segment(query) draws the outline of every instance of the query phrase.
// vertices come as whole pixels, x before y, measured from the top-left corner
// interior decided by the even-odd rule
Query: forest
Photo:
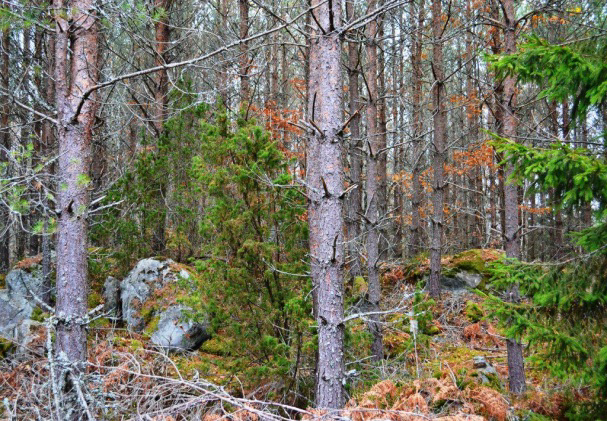
[[[480,421],[607,420],[607,2],[597,0],[0,0],[0,420],[283,421]]]

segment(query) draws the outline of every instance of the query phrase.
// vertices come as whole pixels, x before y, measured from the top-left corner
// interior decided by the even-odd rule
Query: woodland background
[[[167,0],[55,1],[3,0],[0,5],[0,250],[2,345],[2,415],[10,419],[245,419],[343,416],[352,419],[607,419],[606,247],[607,161],[607,6],[601,1],[430,0],[305,1],[273,0]],[[153,340],[169,310],[180,309],[173,325],[203,328],[204,340],[183,349],[159,346]],[[129,282],[139,275],[146,290],[132,302]],[[35,279],[21,290],[17,303],[15,273]],[[27,308],[27,317],[14,326],[12,311]]]

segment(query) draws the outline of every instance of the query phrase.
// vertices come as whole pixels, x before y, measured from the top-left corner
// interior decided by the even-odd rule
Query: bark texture
[[[441,0],[433,0],[432,7],[433,25],[433,59],[432,66],[435,80],[434,84],[433,101],[434,110],[433,123],[434,128],[433,147],[433,169],[434,173],[432,198],[433,206],[431,251],[430,264],[431,270],[427,289],[431,297],[438,297],[440,293],[441,254],[444,216],[443,210],[444,202],[444,166],[446,155],[446,134],[447,118],[445,104],[444,72],[443,55],[443,23],[441,18],[442,12]]]
[[[412,166],[412,201],[411,205],[412,217],[410,229],[409,250],[409,254],[412,258],[421,251],[421,217],[420,210],[422,203],[423,192],[420,177],[421,169],[423,168],[424,154],[424,149],[422,133],[422,111],[421,107],[422,91],[422,46],[421,39],[424,21],[424,0],[420,0],[417,19],[412,35],[411,57],[412,69],[412,97],[413,101],[412,108],[413,147]],[[414,1],[410,3],[411,16],[414,16]]]
[[[245,105],[250,99],[250,92],[249,77],[248,73],[249,69],[248,44],[245,42],[240,45],[240,95],[241,107],[249,107]],[[239,0],[239,35],[240,39],[244,39],[248,37],[249,25],[249,9],[248,0]]]
[[[343,279],[345,227],[343,209],[344,173],[343,169],[341,128],[342,124],[342,81],[340,65],[341,41],[337,31],[341,21],[341,1],[324,2],[320,0],[313,0],[310,5],[314,8],[313,33],[310,40],[309,58],[308,113],[313,131],[308,141],[307,166],[307,192],[309,199],[308,212],[311,273],[316,295],[316,317],[318,328],[318,352],[316,380],[316,405],[321,408],[341,408],[344,404],[343,382],[344,378],[344,327],[343,318],[344,288]]]
[[[88,189],[92,132],[97,105],[95,93],[84,99],[82,94],[98,82],[97,55],[98,32],[95,2],[91,0],[67,2],[56,0],[54,4],[56,25],[55,64],[56,98],[58,117],[59,169],[59,207],[57,258],[57,298],[56,309],[59,319],[57,330],[57,350],[59,356],[73,364],[72,369],[82,368],[79,363],[86,361],[86,328],[82,320],[87,311],[88,284],[87,279],[87,213],[90,199]]]
[[[521,259],[519,235],[518,185],[510,183],[504,186],[505,234],[505,248],[507,257]],[[526,388],[522,343],[512,338],[507,340],[509,379],[509,386],[511,393],[522,394]],[[512,77],[506,77],[503,81],[504,90],[502,108],[504,113],[503,136],[516,141],[517,123],[515,114],[516,100],[516,80]],[[503,8],[505,29],[504,34],[504,54],[513,54],[516,50],[516,28],[514,0],[503,0],[502,4]],[[510,293],[510,300],[516,302],[520,299],[518,285],[514,285]],[[507,166],[504,173],[506,180],[514,170],[511,166]]]
[[[366,79],[369,99],[366,110],[368,148],[367,159],[367,175],[366,194],[367,198],[366,217],[367,242],[366,240],[368,281],[368,299],[371,311],[378,311],[381,297],[379,273],[380,249],[380,227],[381,219],[380,202],[383,197],[381,193],[382,168],[381,155],[385,155],[381,150],[383,141],[378,129],[378,123],[377,46],[376,41],[378,29],[376,20],[372,20],[367,27],[367,57],[368,63]],[[383,359],[382,333],[378,315],[373,315],[369,317],[368,327],[373,337],[371,347],[372,360],[377,361]],[[374,0],[370,0],[369,5],[369,10],[375,10],[378,3]]]
[[[359,109],[360,103],[359,90],[360,58],[357,43],[348,43],[348,82],[349,110],[351,117],[349,125],[350,133],[349,151],[350,165],[350,184],[358,186],[350,191],[347,200],[347,222],[349,253],[350,277],[357,277],[362,275],[362,265],[359,253],[359,245],[361,232],[360,227],[360,215],[362,211],[362,179],[363,161],[361,155],[362,142],[360,130],[360,118]],[[349,0],[346,4],[346,20],[351,21],[354,17],[354,4]]]
[[[0,62],[1,70],[0,81],[3,93],[0,93],[1,114],[0,121],[0,134],[0,160],[5,162],[8,161],[8,151],[10,151],[10,137],[9,124],[10,110],[9,97],[4,92],[9,92],[10,62],[9,50],[10,46],[10,27],[7,25],[2,32],[0,40]],[[10,219],[10,215],[8,211],[1,209],[0,214],[2,225],[0,229],[0,270],[7,271],[10,269],[14,259],[10,252],[9,231]],[[9,8],[8,1],[2,1],[2,9]],[[8,178],[9,174],[1,174],[6,177]]]
[[[155,66],[163,66],[170,62],[167,51],[170,44],[170,38],[169,13],[173,0],[154,0],[154,8],[158,17],[154,24],[155,30]],[[167,70],[164,69],[157,72],[156,76],[155,103],[155,113],[154,124],[158,134],[163,133],[163,126],[166,120],[168,113],[168,99],[169,83]]]

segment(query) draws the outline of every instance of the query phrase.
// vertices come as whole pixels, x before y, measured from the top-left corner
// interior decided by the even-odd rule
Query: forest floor
[[[388,312],[384,320],[384,345],[386,358],[381,363],[371,364],[368,357],[369,339],[364,321],[359,319],[347,322],[347,389],[349,400],[342,415],[354,421],[383,420],[401,421],[435,419],[454,420],[532,420],[561,419],[572,399],[583,399],[583,391],[574,392],[542,370],[537,362],[528,357],[526,367],[528,391],[519,398],[509,393],[506,342],[486,310],[487,295],[481,291],[487,280],[483,270],[486,263],[499,257],[500,253],[494,250],[477,250],[472,253],[446,257],[443,261],[444,272],[449,273],[459,266],[482,273],[484,283],[477,289],[445,290],[437,302],[415,293],[427,270],[427,261],[422,258],[408,265],[390,264],[383,268],[382,284],[385,300],[382,305]],[[138,413],[152,414],[147,419],[161,420],[196,419],[214,421],[229,415],[230,419],[258,421],[271,412],[282,416],[309,419],[324,414],[304,408],[313,406],[307,399],[313,380],[313,356],[301,357],[295,377],[291,372],[281,377],[271,374],[248,378],[241,366],[257,364],[242,355],[232,355],[224,345],[235,339],[226,336],[221,329],[195,353],[168,355],[153,348],[145,334],[136,334],[101,318],[91,325],[89,343],[89,378],[96,385],[90,395],[103,396],[104,419],[128,419]],[[30,344],[30,352],[14,358],[3,358],[0,367],[0,398],[4,403],[0,419],[8,414],[27,414],[44,413],[44,405],[51,406],[46,331],[43,322],[39,327],[39,337]],[[364,293],[364,280],[358,279],[348,285],[349,304],[353,305]],[[40,404],[39,410],[26,409]]]

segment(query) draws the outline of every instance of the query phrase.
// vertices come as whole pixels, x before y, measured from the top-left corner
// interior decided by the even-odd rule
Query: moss
[[[6,339],[0,337],[0,358],[4,358],[9,355],[14,347],[14,343]]]
[[[107,328],[111,327],[111,322],[109,318],[102,318],[104,317],[93,320],[90,324],[90,328]]]
[[[427,335],[436,335],[440,333],[441,332],[439,328],[435,325],[430,325],[428,326],[427,326],[423,333]]]
[[[5,280],[6,278],[6,274],[0,274],[0,288],[5,288],[6,286]]]
[[[231,348],[232,342],[225,338],[215,337],[211,339],[204,342],[201,347],[200,350],[207,353],[220,356],[227,356],[231,355]]]
[[[403,334],[392,334],[384,336],[383,340],[384,340],[386,354],[390,357],[395,357],[404,353],[408,349],[412,347],[412,341],[409,335]]]
[[[458,254],[453,257],[452,268],[458,271],[465,271],[483,274],[486,272],[486,263],[483,257],[481,249],[471,249]]]
[[[466,316],[470,322],[475,323],[479,321],[484,317],[484,313],[480,306],[476,303],[472,301],[467,301],[465,311]]]
[[[142,342],[138,340],[134,339],[133,338],[130,342],[129,347],[134,351],[142,350],[144,347]]]
[[[158,324],[160,320],[160,316],[156,316],[151,318],[149,322],[147,323],[143,333],[146,335],[151,336],[156,330],[158,326]]]
[[[49,314],[45,312],[41,309],[39,307],[35,307],[32,312],[30,319],[41,323],[45,321],[49,315]]]
[[[90,308],[94,308],[101,304],[102,300],[102,298],[101,294],[97,291],[91,290],[88,296],[88,307]]]
[[[368,285],[364,278],[360,276],[359,277],[355,277],[353,283],[353,291],[352,291],[354,296],[361,296],[367,293],[368,289]]]

